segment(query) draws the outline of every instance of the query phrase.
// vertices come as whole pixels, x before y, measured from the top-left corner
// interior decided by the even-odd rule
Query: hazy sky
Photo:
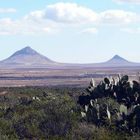
[[[0,60],[6,58],[16,51],[25,47],[26,46],[30,46],[37,51],[53,60],[60,62],[71,62],[84,63],[99,62],[104,61],[110,59],[113,55],[117,54],[129,60],[136,62],[140,62],[140,0],[60,0],[62,1],[56,0],[0,0]]]

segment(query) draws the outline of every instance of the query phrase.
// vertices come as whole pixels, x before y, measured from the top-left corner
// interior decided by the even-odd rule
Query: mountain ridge
[[[124,67],[128,66],[129,67],[136,66],[140,66],[140,63],[137,63],[131,62],[118,55],[114,55],[112,58],[107,61],[99,63],[82,64],[72,63],[64,63],[56,62],[52,60],[45,56],[44,56],[33,49],[29,46],[26,46],[26,47],[22,49],[17,51],[11,55],[11,56],[4,60],[0,61],[1,68],[2,67],[21,67],[43,67],[60,68],[72,68],[77,67],[75,68],[90,67]]]

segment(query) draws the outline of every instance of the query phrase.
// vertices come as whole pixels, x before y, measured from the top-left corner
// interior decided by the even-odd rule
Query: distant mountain
[[[13,66],[11,65],[16,66],[39,66],[46,65],[54,63],[53,61],[42,55],[37,52],[30,47],[28,46],[16,52],[8,58],[0,62],[2,63],[0,63],[1,65],[10,66],[8,65]]]
[[[112,67],[117,66],[133,66],[138,65],[138,63],[130,62],[127,60],[123,58],[118,55],[115,55],[114,57],[107,61],[101,64],[103,65]],[[139,65],[140,65],[140,64],[139,63]]]
[[[118,55],[115,55],[113,58],[106,62],[112,64],[116,64],[121,63],[122,64],[126,64],[130,63],[130,62],[123,58]]]
[[[84,68],[105,67],[128,67],[139,66],[140,68],[140,63],[136,63],[130,62],[123,58],[118,55],[116,55],[112,58],[109,60],[105,62],[100,63],[86,64],[77,64],[61,63],[55,62],[44,56],[40,54],[31,48],[31,47],[28,46],[16,52],[8,58],[2,61],[0,61],[0,68],[19,68],[60,68],[58,69],[65,68],[69,69],[74,68]]]

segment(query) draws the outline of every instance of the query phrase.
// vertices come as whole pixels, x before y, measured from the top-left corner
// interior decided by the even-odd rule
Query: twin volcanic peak
[[[69,64],[59,63],[55,62],[44,56],[40,54],[31,48],[31,47],[28,46],[16,52],[8,58],[0,62],[0,66],[3,67],[15,67],[13,68],[22,67],[26,68],[31,67],[35,67],[39,68],[43,67],[56,68],[72,68],[77,67],[75,68],[90,67],[117,67],[136,66],[140,66],[140,64],[138,63],[134,63],[130,62],[123,58],[117,55],[116,55],[111,59],[108,61],[102,63],[86,64]]]

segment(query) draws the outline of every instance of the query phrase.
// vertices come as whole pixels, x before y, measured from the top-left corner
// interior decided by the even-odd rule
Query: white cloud
[[[4,19],[0,19],[0,35],[36,35],[50,33],[48,34],[53,33],[55,33],[55,26],[54,28],[50,25],[47,23],[40,23],[36,22],[23,19],[19,20],[13,20],[9,18],[2,18]]]
[[[95,26],[95,24],[98,29],[98,25],[102,25],[106,24],[110,25],[126,25],[136,23],[140,23],[140,17],[136,13],[128,11],[120,10],[115,10],[115,9],[103,11],[104,12],[96,12],[91,9],[78,5],[74,3],[63,3],[61,2],[56,4],[48,5],[45,9],[41,10],[33,11],[30,13],[21,18],[22,19],[13,20],[9,18],[1,18],[0,21],[0,34],[5,35],[16,35],[14,34],[29,35],[40,34],[53,33],[57,32],[65,27],[69,27],[71,28],[76,25],[77,27],[77,25],[84,28],[82,32],[85,33],[96,33],[99,31],[95,28],[89,28],[85,29],[85,25],[90,27],[92,26],[90,25]]]
[[[89,34],[97,34],[98,33],[98,29],[96,28],[88,28],[83,30],[79,33],[86,34],[84,33]]]
[[[26,16],[27,19],[38,20],[50,20],[57,23],[58,24],[66,24],[64,25],[71,24],[100,24],[98,23],[105,24],[128,24],[136,22],[140,19],[139,15],[133,12],[122,10],[113,9],[111,10],[106,10],[102,12],[96,12],[91,9],[84,7],[78,5],[74,3],[55,3],[57,4],[49,5],[46,8],[46,9],[38,11],[31,12],[30,14]]]
[[[0,8],[0,14],[7,13],[13,13],[17,12],[17,10],[13,8]]]
[[[98,14],[92,10],[78,5],[74,3],[56,3],[58,4],[50,5],[48,6],[45,11],[44,18],[45,18],[56,21],[56,22],[71,23],[77,23],[79,24],[83,23],[87,23],[91,22],[92,23],[97,22],[98,18]]]
[[[132,12],[121,10],[108,10],[106,11],[105,11],[100,14],[101,20],[102,23],[105,24],[103,23],[112,24],[128,24],[136,22],[139,20],[140,20],[137,14]]]
[[[140,34],[140,28],[125,28],[121,29],[121,31],[132,34]]]
[[[49,5],[44,9],[43,10],[33,11],[27,15],[22,18],[23,19],[13,20],[8,18],[4,19],[0,19],[0,34],[5,35],[13,35],[18,34],[27,35],[47,33],[54,33],[59,31],[64,26],[78,25],[89,23],[93,23],[91,24],[97,23],[99,17],[97,13],[92,10],[78,5],[74,3],[55,3],[57,4]]]
[[[140,4],[140,0],[113,0],[120,4],[125,3],[129,3]]]
[[[39,11],[34,11],[30,13],[23,18],[26,20],[30,20],[31,21],[32,20],[37,22],[43,19],[44,12],[40,10],[41,11],[37,10]]]

